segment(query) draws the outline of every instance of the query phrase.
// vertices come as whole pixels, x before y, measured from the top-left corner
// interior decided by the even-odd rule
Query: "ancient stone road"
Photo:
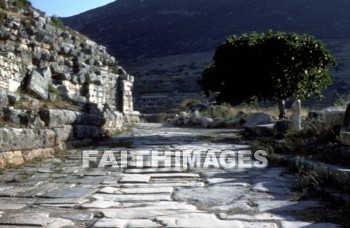
[[[175,168],[139,168],[135,167],[121,168],[109,167],[96,169],[96,164],[91,164],[91,168],[82,168],[81,151],[77,150],[65,160],[49,159],[38,166],[26,167],[18,171],[7,173],[1,177],[0,194],[0,227],[31,227],[40,226],[57,228],[58,227],[235,227],[338,227],[331,224],[312,224],[294,219],[295,212],[310,207],[318,206],[319,202],[307,201],[292,201],[297,194],[291,190],[296,177],[289,174],[285,168],[235,168],[228,170],[217,168],[186,170]],[[94,149],[120,151],[128,149],[130,153],[130,166],[137,154],[143,151],[173,151],[177,150],[194,151],[216,151],[249,149],[248,145],[234,145],[218,140],[209,140],[216,138],[235,137],[235,132],[227,129],[192,129],[163,127],[159,124],[138,124],[131,132],[125,135],[98,142]],[[145,156],[146,165],[150,158]]]

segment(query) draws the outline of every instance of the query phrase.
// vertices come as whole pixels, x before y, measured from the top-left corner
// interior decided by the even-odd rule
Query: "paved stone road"
[[[294,212],[305,208],[318,206],[318,202],[308,201],[293,201],[297,193],[291,191],[295,177],[291,175],[283,168],[237,168],[225,170],[219,168],[188,170],[176,168],[139,168],[135,167],[121,168],[110,167],[84,169],[81,164],[80,151],[72,151],[72,156],[63,161],[56,158],[44,162],[39,166],[28,167],[1,176],[0,195],[0,227],[34,227],[38,226],[53,227],[214,227],[338,227],[331,224],[310,224],[293,218]],[[131,154],[129,160],[132,165],[137,153],[144,151],[172,150],[199,151],[217,150],[215,151],[247,149],[247,145],[232,145],[219,140],[208,140],[236,136],[232,130],[218,129],[191,129],[164,127],[158,124],[138,124],[132,132],[120,137],[99,142],[93,149],[118,151],[129,149]],[[145,162],[149,161],[146,155]]]

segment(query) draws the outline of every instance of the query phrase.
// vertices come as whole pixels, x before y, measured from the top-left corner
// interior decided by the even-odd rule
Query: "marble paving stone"
[[[64,185],[61,184],[53,183],[45,183],[32,190],[26,192],[21,195],[24,197],[32,197],[34,196],[39,197],[47,193],[47,192],[55,190],[60,188]]]
[[[160,173],[173,173],[182,172],[186,170],[182,168],[146,168],[144,169],[127,169],[123,172],[130,174],[143,174]]]
[[[71,221],[66,219],[58,218],[51,218],[49,222],[45,227],[50,228],[62,228],[60,227],[65,228],[75,226],[74,222]]]
[[[36,189],[36,187],[15,187],[13,188],[5,189],[0,191],[0,196],[3,197],[17,197],[22,195],[26,192],[31,191]]]
[[[43,195],[43,197],[52,198],[82,198],[87,197],[99,190],[97,189],[92,189],[77,187],[72,188],[68,187],[64,187],[64,188],[57,189],[53,191],[47,193]]]
[[[0,217],[0,226],[3,225],[7,225],[34,226],[44,226],[48,224],[50,222],[49,213],[10,213],[12,214],[7,214],[2,217]]]
[[[80,198],[38,198],[35,202],[34,204],[79,204],[83,203],[88,199]]]
[[[313,224],[308,222],[296,221],[281,221],[281,227],[284,228],[339,228],[340,226],[335,224],[327,223],[317,223]]]
[[[121,179],[117,182],[122,183],[148,183],[150,180],[150,176],[148,175],[144,175],[134,174],[128,175],[126,174],[121,177]]]
[[[97,170],[92,170],[84,171],[80,171],[74,175],[85,176],[110,176],[112,174],[111,171],[106,171],[99,169]]]
[[[94,194],[96,195],[93,195],[93,198],[107,201],[120,202],[139,201],[170,201],[171,199],[170,195],[168,194],[138,194],[132,195],[134,194],[115,195],[98,194]]]
[[[208,178],[207,181],[209,185],[213,185],[230,186],[239,186],[248,187],[251,185],[248,183],[242,182],[242,180],[233,179],[219,178]]]
[[[214,218],[215,219],[207,218],[178,218],[180,219],[167,220],[169,221],[163,220],[163,222],[170,222],[165,224],[167,228],[168,227],[172,227],[175,228],[179,227],[184,228],[184,227],[189,228],[211,228],[215,227],[226,228],[233,228],[231,227],[238,228],[244,228],[244,226],[240,223],[242,222],[231,220],[233,221],[225,220],[221,220]]]
[[[255,209],[251,206],[250,206],[248,201],[237,201],[231,204],[219,206],[213,207],[210,209],[213,211],[227,211],[231,210],[248,211],[254,211]]]
[[[95,215],[91,212],[80,211],[76,212],[72,211],[57,211],[59,212],[50,213],[50,217],[56,217],[70,220],[79,221],[83,221],[92,220],[94,216]]]
[[[0,205],[0,209],[3,210],[17,210],[25,208],[27,205],[28,204],[23,204],[7,203],[1,203]]]
[[[289,194],[287,193],[291,191],[283,187],[277,183],[273,184],[269,183],[270,184],[262,183],[258,183],[253,186],[252,191],[263,192],[271,193],[282,194]]]
[[[287,219],[286,217],[276,215],[268,213],[264,213],[252,215],[246,214],[232,214],[220,213],[219,216],[220,219],[227,220],[236,220],[255,221],[277,221]]]
[[[199,213],[200,213],[194,205],[189,204],[185,202],[164,201],[158,201],[160,202],[132,202],[134,203],[127,202],[123,203],[122,206],[124,208],[131,208],[131,209],[140,211],[144,210],[148,211],[149,210],[188,210],[195,211]]]
[[[196,211],[190,210],[180,210],[182,209],[174,210],[158,209],[158,210],[154,208],[151,210],[147,210],[143,209],[139,210],[139,208],[130,208],[126,209],[125,208],[121,209],[105,209],[101,210],[101,211],[106,218],[130,219],[143,219],[147,218],[151,219],[155,218],[159,216],[171,216],[175,214],[185,214],[194,212]]]
[[[299,210],[303,210],[306,208],[319,206],[319,203],[314,201],[298,201],[280,200],[259,200],[254,202],[259,205],[258,206],[258,210],[261,212],[272,211],[286,211],[295,210],[293,211]]]
[[[167,193],[171,194],[173,192],[173,188],[172,187],[168,187],[142,188],[134,188],[136,189],[130,188],[118,188],[108,187],[104,187],[99,191],[100,193],[113,194],[144,194]]]
[[[206,188],[179,188],[174,194],[174,199],[176,200],[190,202],[196,202],[210,206],[216,206],[233,203],[242,196],[247,193],[247,189],[243,187],[231,186],[211,186]]]
[[[97,228],[100,227],[106,228],[111,227],[120,227],[125,228],[123,227],[134,228],[157,228],[162,226],[150,220],[146,219],[135,219],[131,220],[123,219],[108,219],[104,218],[96,222],[96,223],[92,226]]]
[[[90,209],[97,208],[102,209],[107,208],[111,208],[120,207],[122,203],[109,201],[101,200],[96,200],[94,201],[89,203],[85,203],[81,205],[82,208],[86,208]]]
[[[33,198],[20,198],[6,197],[2,197],[4,198],[0,198],[0,205],[2,205],[6,203],[15,204],[32,204],[37,200]],[[1,206],[0,208],[1,210]]]
[[[182,214],[178,213],[171,215],[164,216],[160,216],[156,217],[156,221],[158,221],[162,224],[166,224],[167,227],[177,227],[177,220],[180,219],[204,219],[215,220],[216,218],[217,217],[213,214],[203,213],[192,212],[194,213],[186,213]]]
[[[153,173],[148,175],[152,176],[150,177],[153,178],[200,178],[199,174],[191,173]]]
[[[185,228],[197,227],[269,228],[310,227],[337,227],[336,225],[325,223],[312,224],[304,221],[298,221],[291,216],[297,211],[309,207],[317,207],[319,203],[311,201],[290,202],[298,193],[290,191],[296,177],[287,173],[285,168],[234,168],[227,170],[216,168],[191,170],[182,168],[159,168],[130,166],[126,168],[97,168],[85,169],[81,167],[80,161],[81,150],[75,150],[64,162],[52,159],[38,166],[25,168],[14,172],[10,172],[0,178],[0,221],[1,228],[30,227],[136,227],[180,227]],[[237,135],[232,129],[196,129],[169,127],[164,127],[160,124],[136,124],[133,133],[128,132],[123,135],[98,142],[101,149],[118,148],[125,151],[124,145],[130,146],[129,165],[133,165],[135,159],[142,151],[161,150],[177,151],[181,150],[186,154],[191,154],[195,150],[205,151],[212,150],[218,153],[224,150],[246,149],[251,146],[228,143],[217,140]],[[150,162],[150,156],[145,156],[144,160]],[[93,144],[91,149],[96,149]],[[207,140],[212,137],[213,141]]]
[[[120,178],[119,177],[103,176],[85,176],[87,177],[79,176],[70,176],[68,177],[55,180],[55,182],[60,183],[66,183],[83,184],[87,184],[98,185],[106,181],[113,181],[117,182]]]
[[[190,181],[182,181],[180,182],[175,182],[159,183],[141,184],[121,184],[117,185],[118,187],[129,188],[133,188],[152,187],[191,187],[203,187],[206,185],[202,182]]]

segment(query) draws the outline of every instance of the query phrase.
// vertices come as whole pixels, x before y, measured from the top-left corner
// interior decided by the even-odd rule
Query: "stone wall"
[[[115,58],[107,53],[106,48],[78,33],[57,23],[57,19],[53,19],[45,14],[30,7],[26,9],[18,9],[13,6],[12,1],[8,0],[6,9],[0,9],[0,153],[0,167],[4,166],[9,163],[19,164],[39,156],[50,157],[56,149],[63,149],[81,142],[87,142],[105,135],[105,130],[121,130],[132,121],[138,121],[139,113],[133,110],[133,104],[132,93],[134,77],[130,75],[119,65]],[[48,104],[54,106],[58,101],[65,104],[63,109],[49,108]],[[23,108],[24,103],[30,104]]]

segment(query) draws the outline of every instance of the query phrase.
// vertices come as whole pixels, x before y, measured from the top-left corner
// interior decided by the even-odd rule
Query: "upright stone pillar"
[[[347,106],[345,114],[344,119],[340,132],[340,139],[341,143],[346,145],[350,145],[350,102]]]
[[[292,113],[290,118],[292,126],[291,126],[293,130],[301,130],[301,101],[298,99],[292,104],[291,109]]]

